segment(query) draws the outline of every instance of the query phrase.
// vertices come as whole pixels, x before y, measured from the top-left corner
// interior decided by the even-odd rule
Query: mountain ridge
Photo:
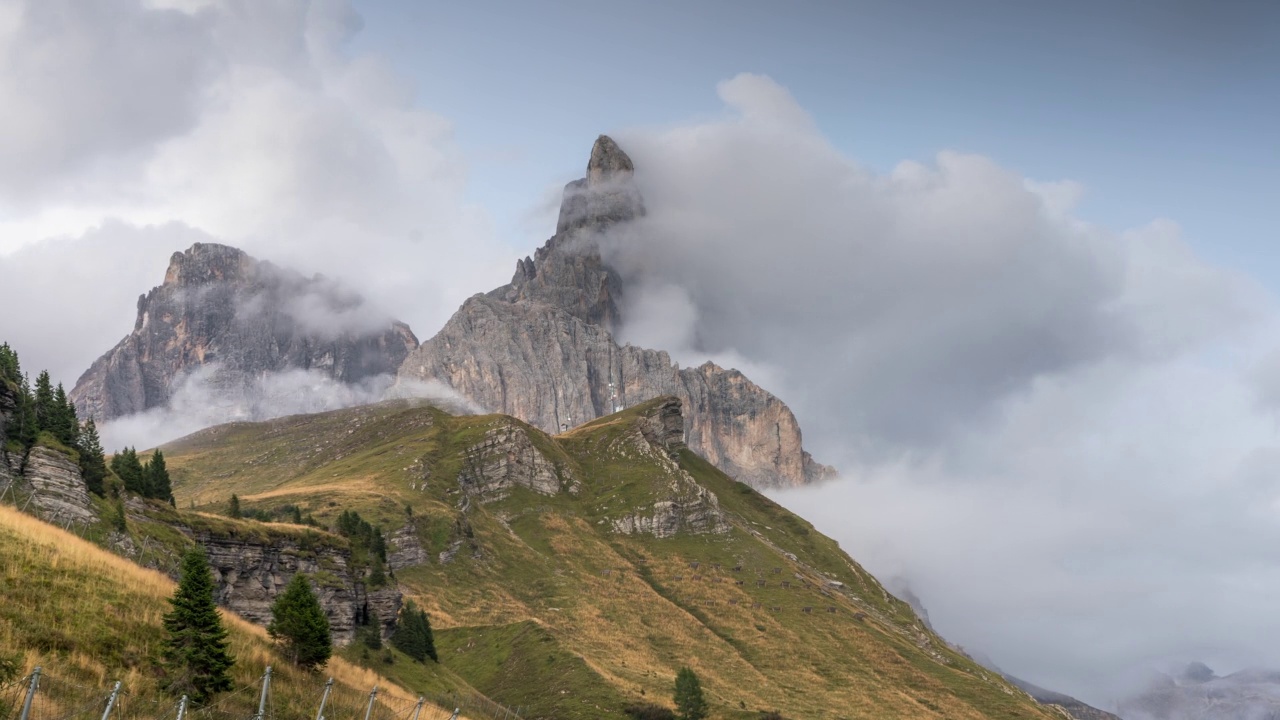
[[[804,448],[799,423],[784,402],[737,371],[709,363],[683,369],[665,352],[619,343],[613,335],[623,320],[625,280],[601,256],[601,239],[645,216],[645,205],[633,181],[634,163],[610,137],[601,135],[594,144],[584,177],[565,186],[556,233],[531,256],[518,260],[511,283],[467,299],[441,330],[408,355],[398,373],[403,380],[438,379],[485,408],[519,417],[548,432],[553,433],[662,395],[675,395],[684,402],[688,445],[731,475],[758,487],[795,486],[833,478],[835,470],[815,461]]]

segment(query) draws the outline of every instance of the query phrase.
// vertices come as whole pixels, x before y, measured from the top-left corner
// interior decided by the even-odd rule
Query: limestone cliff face
[[[69,393],[83,416],[105,420],[165,405],[179,382],[200,368],[212,371],[209,380],[219,392],[242,393],[265,374],[294,369],[313,370],[343,384],[393,372],[418,342],[407,326],[371,312],[360,297],[319,276],[308,278],[255,259],[240,250],[222,245],[197,243],[185,252],[173,254],[163,283],[139,299],[134,331],[94,363]]]
[[[48,522],[59,525],[93,523],[99,519],[92,505],[78,464],[62,452],[37,445],[28,452],[21,476],[22,483],[31,495],[30,511]]]
[[[529,436],[529,430],[509,418],[498,418],[485,433],[482,440],[465,451],[463,468],[458,477],[459,484],[465,493],[483,503],[505,498],[514,487],[521,486],[545,495],[554,495],[561,491],[577,492],[580,484],[567,469],[559,467],[537,448]]]
[[[442,329],[407,357],[400,369],[401,378],[441,380],[488,410],[513,415],[549,432],[557,432],[662,395],[673,395],[683,400],[687,444],[729,474],[757,487],[798,485],[829,477],[831,469],[813,461],[803,448],[799,423],[784,403],[737,371],[708,363],[696,368],[679,368],[665,352],[617,344],[612,332],[622,321],[623,278],[602,259],[599,240],[613,228],[645,215],[645,207],[632,181],[633,163],[612,140],[603,135],[594,146],[585,178],[567,185],[556,233],[533,257],[519,260],[512,283],[467,300]]]
[[[197,531],[191,535],[207,552],[216,583],[216,599],[219,604],[256,623],[265,625],[271,621],[271,604],[297,572],[311,573],[318,598],[329,620],[334,644],[344,645],[354,640],[357,614],[367,609],[375,611],[381,622],[384,636],[390,632],[401,606],[401,593],[393,586],[370,591],[349,570],[349,554],[346,550],[321,544],[305,548],[295,541],[276,536],[266,543],[252,539],[228,537]]]
[[[729,525],[720,509],[718,497],[682,469],[677,462],[678,453],[685,448],[682,405],[677,397],[667,397],[656,403],[617,443],[626,446],[614,449],[624,455],[637,454],[657,461],[663,470],[660,482],[664,486],[658,498],[648,507],[636,508],[611,522],[614,531],[625,534],[649,534],[659,538],[673,537],[678,534],[717,534],[729,531]]]

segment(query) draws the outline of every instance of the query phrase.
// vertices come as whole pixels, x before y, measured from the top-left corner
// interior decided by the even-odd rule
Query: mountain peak
[[[618,181],[629,180],[634,172],[634,165],[631,159],[617,144],[611,137],[602,134],[598,137],[593,146],[587,167],[586,181],[588,187],[595,187],[603,183]]]
[[[563,235],[580,228],[603,229],[611,225],[637,219],[645,214],[643,200],[633,181],[634,165],[630,157],[608,135],[599,135],[592,148],[585,177],[568,183],[565,187],[557,225],[557,235]]]
[[[199,285],[221,280],[235,280],[245,278],[252,270],[255,260],[245,252],[237,248],[216,243],[195,243],[185,251],[174,252],[170,259],[170,263],[165,275],[164,285]]]

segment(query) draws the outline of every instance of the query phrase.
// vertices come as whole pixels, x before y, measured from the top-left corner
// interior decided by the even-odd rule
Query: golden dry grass
[[[163,635],[160,623],[176,584],[160,573],[140,567],[75,536],[7,506],[0,506],[0,649],[19,653],[24,672],[39,664],[45,668],[48,692],[40,698],[47,714],[65,711],[84,700],[88,688],[98,688],[103,695],[114,680],[122,681],[135,707],[156,709],[174,701],[163,693],[156,667]],[[282,662],[271,646],[264,629],[223,610],[236,663],[232,676],[237,689],[253,687],[267,665],[274,666],[273,698],[277,711],[302,710],[316,703],[324,676],[308,675]],[[416,696],[376,673],[335,657],[323,671],[354,704],[376,683],[386,706],[399,708],[416,701]],[[425,707],[421,720],[449,717],[443,708]],[[238,692],[228,701],[237,707],[252,702],[252,693]]]

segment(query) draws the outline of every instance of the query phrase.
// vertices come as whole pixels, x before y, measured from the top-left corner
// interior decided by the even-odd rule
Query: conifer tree
[[[434,639],[428,616],[425,611],[419,608],[410,600],[405,603],[394,631],[391,637],[391,643],[397,648],[413,659],[423,663],[429,657],[438,663],[438,656],[434,644]]]
[[[80,443],[80,465],[86,488],[92,493],[101,497],[105,496],[104,480],[107,474],[107,469],[104,455],[94,420],[89,418],[81,434]]]
[[[122,481],[127,491],[140,495],[146,496],[146,489],[144,477],[144,469],[137,456],[136,450],[130,447],[126,447],[114,456],[111,463],[111,468]]]
[[[22,377],[18,355],[7,343],[0,343],[0,380],[5,380],[12,383],[19,384]]]
[[[240,502],[238,495],[233,493],[229,503],[228,516],[234,519],[239,519],[243,517]]]
[[[181,580],[170,602],[173,608],[163,619],[167,635],[163,652],[167,687],[175,694],[187,694],[196,704],[202,704],[218,692],[231,689],[232,683],[229,671],[234,661],[228,650],[227,635],[213,599],[213,580],[207,559],[202,549],[195,547],[184,555],[181,568]]]
[[[79,425],[74,406],[68,399],[63,386],[60,382],[53,393],[52,415],[47,426],[41,428],[47,430],[57,438],[62,444],[75,449],[78,445]]]
[[[41,371],[37,377],[34,395],[34,414],[37,431],[51,430],[55,421],[56,413],[53,391],[48,371]]]
[[[152,498],[161,500],[176,505],[172,494],[171,481],[162,451],[158,447],[146,465],[144,483],[147,490],[146,496]]]
[[[704,720],[708,715],[708,708],[697,676],[692,669],[683,666],[678,672],[675,684],[674,700],[678,711],[680,720]]]
[[[35,401],[28,382],[24,375],[20,383],[16,427],[13,435],[24,448],[29,448],[35,443],[39,430],[36,418]]]
[[[272,619],[268,627],[268,634],[280,644],[285,655],[295,665],[307,670],[315,669],[326,664],[332,654],[332,647],[329,623],[305,575],[298,573],[292,579],[284,591],[276,600],[272,607]]]

